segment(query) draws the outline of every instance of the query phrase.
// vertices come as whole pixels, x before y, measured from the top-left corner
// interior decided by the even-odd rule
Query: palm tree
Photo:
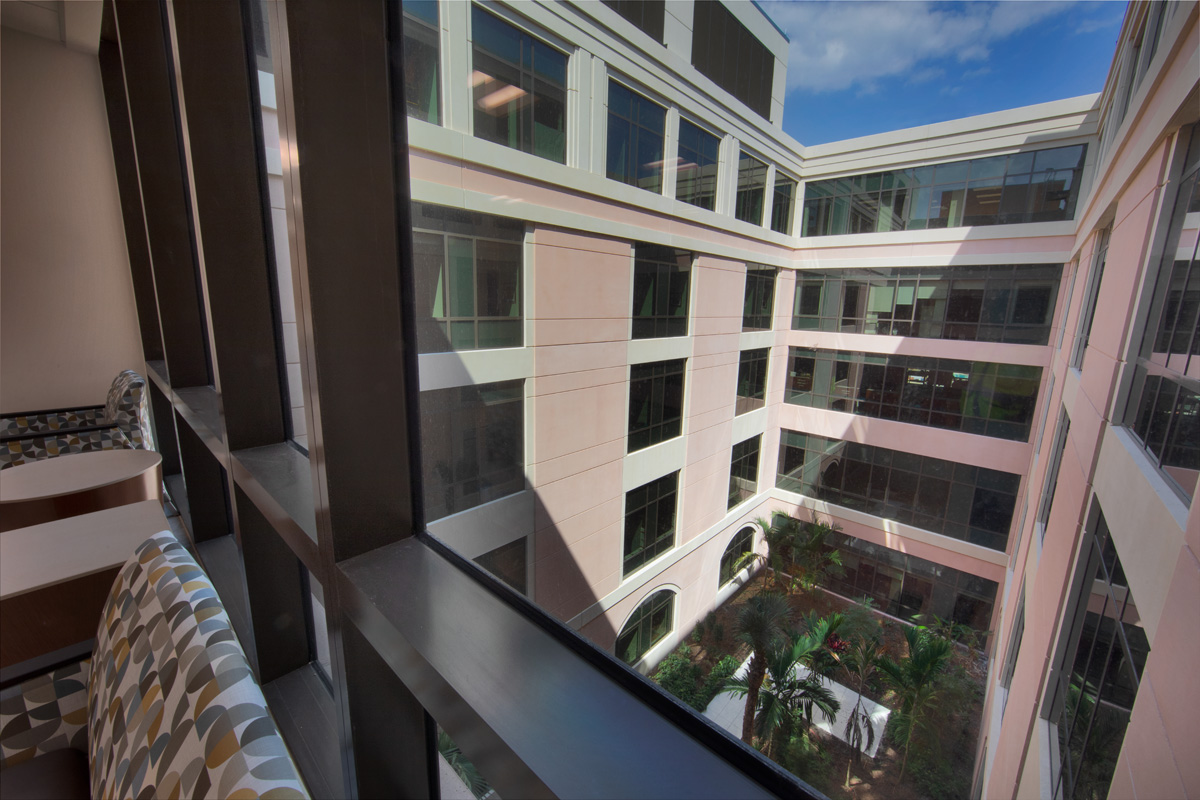
[[[767,742],[768,755],[778,754],[801,722],[811,727],[815,713],[819,711],[831,722],[836,718],[840,704],[831,690],[825,685],[833,663],[823,656],[829,642],[842,622],[840,613],[821,619],[812,619],[802,632],[794,633],[768,653],[766,660],[766,677],[759,696],[755,732],[759,739]],[[737,695],[748,695],[748,682],[744,679],[734,679],[726,686]]]
[[[813,522],[800,524],[802,533],[796,537],[792,560],[801,587],[808,591],[824,583],[830,575],[839,575],[843,573],[840,551],[826,544],[826,538],[837,530],[836,526],[826,521],[819,520],[814,516]]]
[[[761,517],[754,520],[754,524],[762,531],[763,541],[766,546],[766,553],[749,553],[744,557],[748,561],[756,561],[771,569],[776,587],[782,586],[787,591],[789,587],[789,579],[787,574],[791,564],[797,537],[799,533],[799,521],[783,515],[778,515],[773,522]],[[739,563],[738,569],[745,565]]]
[[[752,745],[755,712],[758,705],[759,693],[766,674],[768,654],[784,640],[791,620],[791,609],[786,597],[772,593],[763,593],[749,599],[737,616],[737,639],[750,647],[751,656],[744,682],[744,691],[747,699],[742,728],[742,741]],[[732,684],[728,687],[735,692],[740,691]]]
[[[878,670],[882,655],[880,638],[876,635],[855,637],[843,660],[843,665],[857,689],[857,697],[846,723],[845,731],[846,740],[853,750],[852,760],[848,762],[844,788],[849,789],[852,763],[856,767],[860,762],[861,754],[873,745],[875,738],[874,725],[863,698],[863,689]]]
[[[899,777],[903,778],[906,762],[914,736],[923,725],[926,713],[938,701],[934,680],[947,664],[952,648],[952,643],[932,634],[928,629],[920,627],[905,627],[904,632],[910,652],[898,662],[886,657],[882,658],[878,666],[890,683],[901,705],[892,715],[890,723],[897,738],[903,741],[904,754]]]

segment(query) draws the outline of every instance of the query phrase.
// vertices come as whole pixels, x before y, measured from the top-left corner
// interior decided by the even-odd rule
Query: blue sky
[[[787,0],[760,0],[760,5],[790,37],[788,84],[783,128],[804,145],[813,145],[1102,91],[1127,4],[1113,1],[1043,2],[1036,0],[1008,0],[1004,2],[874,2]]]

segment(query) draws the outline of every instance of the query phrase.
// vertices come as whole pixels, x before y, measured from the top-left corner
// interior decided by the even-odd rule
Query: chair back
[[[150,423],[148,395],[144,377],[132,370],[125,370],[118,374],[111,385],[107,395],[105,409],[105,420],[117,425],[134,448],[156,450]]]

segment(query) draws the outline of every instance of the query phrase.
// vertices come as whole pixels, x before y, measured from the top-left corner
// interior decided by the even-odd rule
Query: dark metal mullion
[[[1122,633],[1120,618],[1125,610],[1123,602],[1114,621],[1113,634],[1105,653],[1104,668],[1097,685],[1095,701],[1081,742],[1080,763],[1082,765],[1086,757],[1087,746],[1097,717],[1102,704],[1102,697],[1103,691],[1108,682],[1108,668],[1113,648]],[[1116,604],[1111,591],[1111,584],[1106,584],[1106,608],[1109,602]],[[1071,795],[1073,796],[1078,778],[1077,774],[1071,786]],[[1103,621],[1103,613],[1099,619]],[[1097,629],[1098,634],[1100,629],[1098,624]],[[1092,661],[1089,656],[1089,666]],[[1085,687],[1086,685],[1086,670],[1085,672]],[[1126,594],[1126,603],[1129,598]],[[1093,644],[1093,655],[1095,649]]]
[[[1196,351],[1197,345],[1200,340],[1200,308],[1197,308],[1197,317],[1193,324],[1187,347],[1183,350],[1184,360],[1184,368],[1182,372],[1186,373],[1193,355]],[[1200,251],[1200,237],[1194,246],[1192,255],[1181,291],[1180,302],[1180,310],[1182,310],[1183,301],[1186,295],[1186,290],[1193,274],[1200,270],[1197,260],[1197,255]],[[1177,313],[1175,328],[1179,328],[1180,314]]]

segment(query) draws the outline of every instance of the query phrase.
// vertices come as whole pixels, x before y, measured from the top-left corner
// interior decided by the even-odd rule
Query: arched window
[[[739,571],[747,565],[740,563],[745,554],[752,551],[755,531],[754,526],[745,526],[732,538],[721,559],[720,564],[719,587],[723,587],[730,582]]]
[[[673,628],[673,621],[675,592],[664,589],[654,593],[641,603],[633,613],[618,636],[616,646],[615,654],[629,664],[633,664],[645,655],[653,645],[662,640]]]

